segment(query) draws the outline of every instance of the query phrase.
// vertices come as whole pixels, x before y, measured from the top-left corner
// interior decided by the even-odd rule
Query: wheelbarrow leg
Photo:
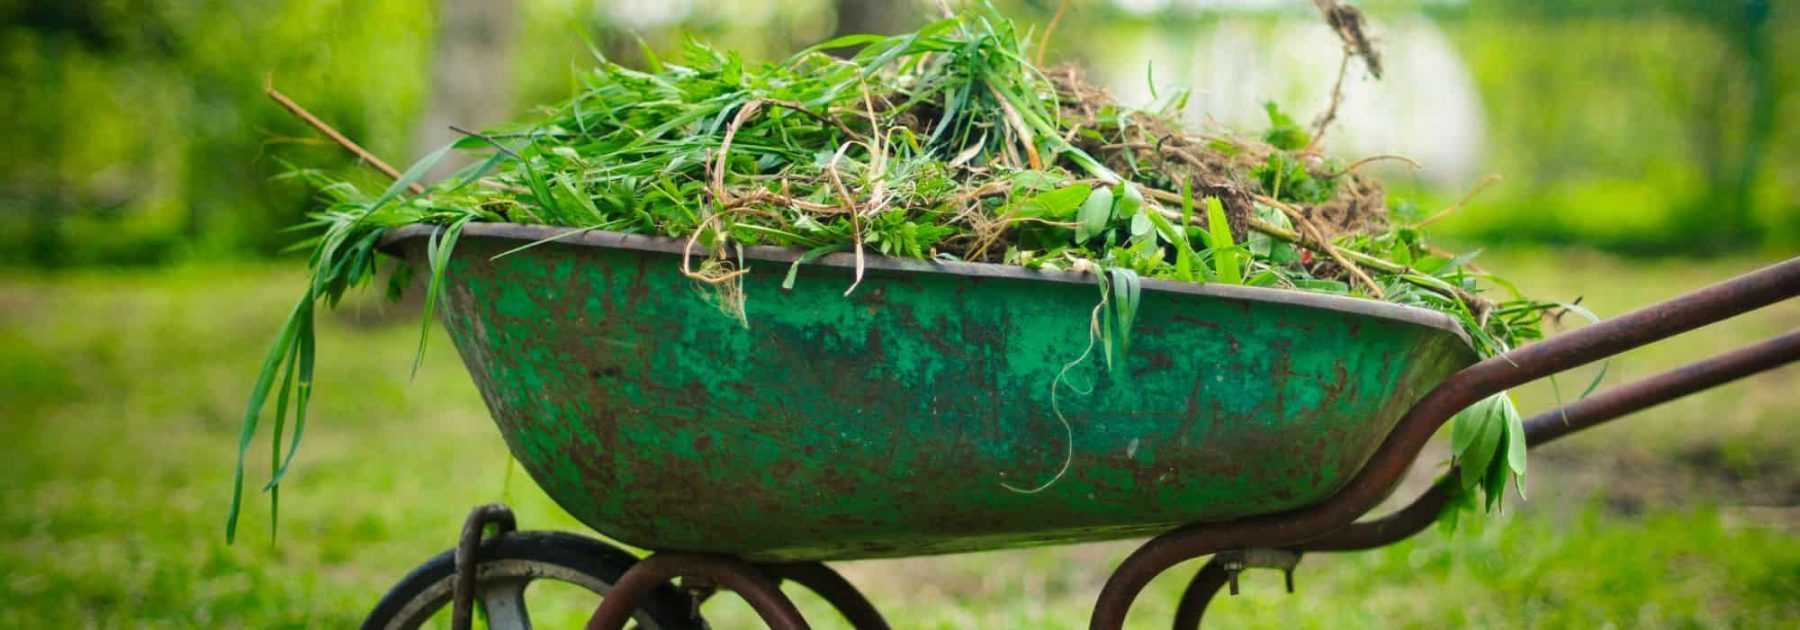
[[[779,579],[795,582],[816,593],[829,603],[857,630],[887,630],[890,626],[879,612],[860,591],[838,573],[823,563],[808,562],[802,563],[760,565],[768,574]]]
[[[620,630],[645,595],[658,585],[677,577],[694,577],[703,578],[736,592],[748,602],[768,627],[774,630],[803,630],[810,628],[791,600],[780,591],[777,581],[754,566],[739,559],[714,554],[660,553],[640,561],[624,574],[603,600],[586,625],[587,630]]]
[[[453,591],[453,603],[451,625],[454,630],[469,630],[472,625],[474,601],[476,593],[476,568],[479,563],[477,553],[487,525],[492,524],[496,526],[496,535],[504,535],[516,531],[516,517],[506,505],[493,503],[480,506],[472,510],[466,519],[454,556],[456,570]],[[519,607],[519,614],[523,615],[523,608]]]

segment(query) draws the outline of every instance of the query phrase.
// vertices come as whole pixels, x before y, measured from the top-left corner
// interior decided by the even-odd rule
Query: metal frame
[[[1487,396],[1800,295],[1800,261],[1798,257],[1639,310],[1497,356],[1460,371],[1429,392],[1405,414],[1365,467],[1337,494],[1318,505],[1290,512],[1215,524],[1196,524],[1151,539],[1122,562],[1104,586],[1089,620],[1093,630],[1120,629],[1130,606],[1147,582],[1179,562],[1231,549],[1300,547],[1352,525],[1356,519],[1374,508],[1391,492],[1431,436],[1456,413]],[[1793,352],[1774,352],[1777,365],[1796,359]],[[1602,420],[1592,412],[1590,426]],[[1630,399],[1630,392],[1616,396]]]
[[[466,518],[454,555],[455,573],[453,587],[451,627],[455,630],[468,630],[472,627],[474,604],[477,587],[477,570],[479,563],[479,550],[487,525],[495,525],[495,536],[502,536],[516,531],[516,517],[506,505],[496,503],[479,506],[472,510]]]
[[[1404,508],[1375,519],[1356,522],[1391,493],[1429,439],[1452,415],[1487,396],[1800,295],[1800,256],[1594,325],[1487,359],[1451,376],[1418,401],[1404,416],[1360,472],[1331,498],[1308,508],[1228,522],[1195,524],[1174,530],[1146,542],[1121,563],[1103,587],[1090,617],[1090,629],[1120,629],[1133,601],[1149,581],[1177,563],[1213,554],[1183,594],[1173,627],[1196,628],[1213,597],[1245,568],[1270,566],[1291,572],[1303,553],[1355,551],[1393,544],[1428,528],[1450,497],[1442,485],[1435,485]],[[736,591],[748,601],[769,627],[784,630],[809,627],[779,587],[781,579],[793,580],[819,593],[859,629],[886,629],[886,622],[854,587],[820,563],[758,565],[722,555],[659,553],[640,561],[623,575],[586,625],[591,630],[619,629],[645,592],[675,577],[695,578]],[[1527,443],[1534,447],[1640,410],[1800,360],[1800,329],[1605,392],[1533,417],[1526,423]],[[665,250],[666,239],[578,231],[570,235],[591,245]],[[1052,275],[1013,269],[1002,274],[983,265],[905,262],[904,271],[923,264],[938,272],[1015,277]],[[493,235],[540,239],[547,235],[510,226],[473,226]],[[1210,286],[1178,288],[1244,299],[1263,299],[1262,290],[1243,293]],[[1338,301],[1342,299],[1299,294],[1282,302]],[[758,259],[791,260],[791,255],[756,252]],[[1418,315],[1398,311],[1387,315],[1410,319]],[[481,527],[470,517],[478,542]]]

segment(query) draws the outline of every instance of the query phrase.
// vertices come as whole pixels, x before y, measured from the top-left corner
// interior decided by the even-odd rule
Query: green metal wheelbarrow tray
[[[514,224],[469,224],[449,262],[441,317],[514,456],[551,498],[583,523],[614,539],[660,553],[644,562],[595,541],[511,535],[480,541],[484,521],[512,522],[504,509],[477,509],[458,549],[417,570],[378,606],[367,627],[410,627],[397,608],[439,608],[455,594],[457,623],[467,622],[471,600],[522,611],[523,577],[484,579],[475,556],[584,557],[592,591],[607,593],[591,627],[615,626],[631,614],[650,627],[699,623],[664,581],[677,575],[702,576],[741,593],[774,627],[804,624],[768,579],[788,577],[818,589],[861,627],[882,627],[879,614],[818,561],[921,555],[1159,535],[1115,573],[1095,610],[1095,627],[1115,627],[1145,581],[1180,560],[1225,551],[1196,581],[1181,623],[1194,623],[1219,584],[1201,583],[1245,566],[1290,564],[1307,540],[1350,548],[1421,528],[1437,508],[1416,504],[1403,524],[1374,533],[1344,527],[1386,497],[1433,430],[1462,407],[1493,393],[1800,293],[1800,258],[1710,289],[1481,362],[1455,321],[1437,312],[1381,302],[1293,291],[1145,280],[1127,354],[1108,369],[1090,343],[1090,317],[1099,298],[1092,275],[984,264],[867,257],[863,280],[851,294],[854,258],[838,253],[794,267],[798,251],[745,247],[745,322],[729,316],[681,270],[685,241]],[[387,236],[384,250],[423,264],[432,228],[412,225]],[[1765,342],[1754,368],[1800,354],[1800,333]],[[1647,405],[1640,402],[1593,416],[1589,425]],[[1670,398],[1693,390],[1664,385],[1651,392]],[[1527,431],[1541,442],[1555,427]]]

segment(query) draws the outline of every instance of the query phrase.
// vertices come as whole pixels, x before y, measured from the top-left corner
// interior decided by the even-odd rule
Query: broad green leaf
[[[1504,458],[1497,457],[1490,462],[1482,480],[1482,489],[1485,496],[1485,507],[1490,512],[1499,508],[1503,502],[1505,485],[1508,474],[1507,468]]]
[[[1505,395],[1503,392],[1478,401],[1457,414],[1452,420],[1451,451],[1453,457],[1461,457],[1470,445],[1479,435],[1479,430],[1488,417],[1496,414],[1495,407]]]
[[[1154,234],[1154,224],[1149,217],[1147,212],[1139,210],[1136,214],[1132,215],[1130,225],[1130,233],[1134,240],[1147,238]]]
[[[1051,221],[1066,221],[1076,217],[1076,212],[1089,197],[1092,189],[1086,184],[1078,184],[1068,187],[1046,191],[1032,196],[1014,204],[1011,214],[1020,217],[1040,218]]]
[[[1121,220],[1134,217],[1144,208],[1144,200],[1141,192],[1136,186],[1120,183],[1114,192],[1117,199],[1115,208],[1111,216],[1115,220]]]
[[[1114,195],[1108,187],[1094,188],[1080,207],[1078,218],[1078,224],[1075,235],[1076,244],[1082,244],[1105,230],[1107,223],[1111,216]]]
[[[1482,481],[1494,456],[1505,429],[1504,420],[1490,413],[1479,414],[1479,422],[1474,439],[1463,452],[1460,462],[1462,480],[1465,487],[1472,488]]]

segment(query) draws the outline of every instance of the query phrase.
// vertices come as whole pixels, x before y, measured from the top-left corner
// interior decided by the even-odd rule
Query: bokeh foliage
[[[293,184],[270,181],[288,161],[355,172],[353,164],[261,96],[265,76],[376,153],[396,162],[410,162],[427,92],[437,7],[435,0],[94,1],[12,0],[0,3],[0,71],[10,88],[0,92],[0,128],[12,150],[0,152],[0,263],[44,265],[146,263],[197,257],[248,257],[275,254],[289,237],[275,230],[298,220],[311,195]],[[1446,223],[1448,229],[1480,241],[1578,242],[1630,252],[1793,249],[1800,239],[1800,67],[1778,61],[1800,57],[1800,13],[1792,3],[1763,0],[1474,0],[1464,3],[1367,0],[1376,21],[1423,13],[1451,38],[1480,91],[1487,126],[1484,170],[1508,178]],[[521,113],[570,94],[572,70],[593,63],[588,47],[627,63],[639,55],[638,35],[653,49],[672,50],[689,34],[769,60],[836,32],[836,14],[859,1],[589,2],[577,0],[518,0],[519,29],[507,84]],[[1055,45],[1062,58],[1078,60],[1148,22],[1170,30],[1218,18],[1220,2],[1131,2],[1152,12],[1133,12],[1096,0],[1076,0]],[[1046,23],[1056,1],[1011,0],[998,3],[1025,22]],[[1463,192],[1400,182],[1427,202],[1447,202]],[[674,7],[662,20],[628,19],[631,6]],[[1315,19],[1307,2],[1267,10],[1299,20]]]

